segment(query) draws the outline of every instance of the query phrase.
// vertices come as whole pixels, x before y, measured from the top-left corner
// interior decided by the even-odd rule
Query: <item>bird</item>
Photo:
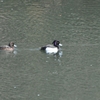
[[[15,47],[17,47],[17,45],[16,45],[12,42],[11,42],[7,45],[0,46],[0,50],[13,51]]]
[[[54,54],[58,53],[60,45],[61,46],[63,45],[57,40],[55,40],[51,43],[53,44],[48,44],[45,46],[41,47],[40,51],[41,50],[44,51],[49,54]]]

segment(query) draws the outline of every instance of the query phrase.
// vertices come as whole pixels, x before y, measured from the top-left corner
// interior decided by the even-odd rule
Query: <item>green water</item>
[[[99,100],[100,98],[100,16],[100,1],[98,0],[73,0],[31,0],[16,0],[18,1],[10,0],[0,0],[0,41],[1,39],[0,45],[7,44],[11,41],[14,41],[17,46],[18,46],[13,53],[6,52],[4,51],[0,51],[0,100]],[[43,46],[46,44],[51,43],[55,39],[59,40],[63,45],[61,49],[61,55],[49,55],[44,53],[39,50],[39,47]]]

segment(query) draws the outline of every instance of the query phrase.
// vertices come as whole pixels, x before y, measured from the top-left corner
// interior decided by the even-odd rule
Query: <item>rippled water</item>
[[[83,0],[55,0],[20,0],[14,1],[0,0],[0,41],[1,39],[0,45],[7,44],[11,41],[14,41],[17,46],[18,46],[13,53],[10,52],[0,51],[0,100],[45,100],[43,99],[50,100],[99,100],[100,96],[100,64],[100,27],[100,17],[99,19],[100,11],[99,0]],[[63,46],[59,55],[50,55],[43,53],[38,49],[48,43],[53,43],[51,42],[55,39],[59,40],[63,45]]]

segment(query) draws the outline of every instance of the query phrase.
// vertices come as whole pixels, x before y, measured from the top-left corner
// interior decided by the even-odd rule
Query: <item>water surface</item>
[[[93,1],[89,0],[66,0],[56,0],[58,1],[52,0],[19,0],[15,1],[9,0],[10,1],[4,0],[0,0],[0,41],[1,39],[0,45],[7,44],[11,41],[14,41],[17,46],[18,46],[13,53],[10,52],[0,51],[0,99],[3,100],[33,100],[31,99],[38,100],[79,100],[99,100],[100,96],[100,55],[100,33],[99,35],[100,29],[100,17],[99,19],[100,13],[100,7],[99,5],[100,1],[98,0]],[[59,40],[63,45],[61,49],[62,55],[50,55],[43,53],[38,49],[48,43],[53,43],[51,42],[55,39]]]

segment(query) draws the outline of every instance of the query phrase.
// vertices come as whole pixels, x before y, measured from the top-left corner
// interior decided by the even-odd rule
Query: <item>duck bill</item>
[[[18,46],[14,44],[14,47],[16,47]]]
[[[59,46],[62,46],[62,44],[59,44]]]

